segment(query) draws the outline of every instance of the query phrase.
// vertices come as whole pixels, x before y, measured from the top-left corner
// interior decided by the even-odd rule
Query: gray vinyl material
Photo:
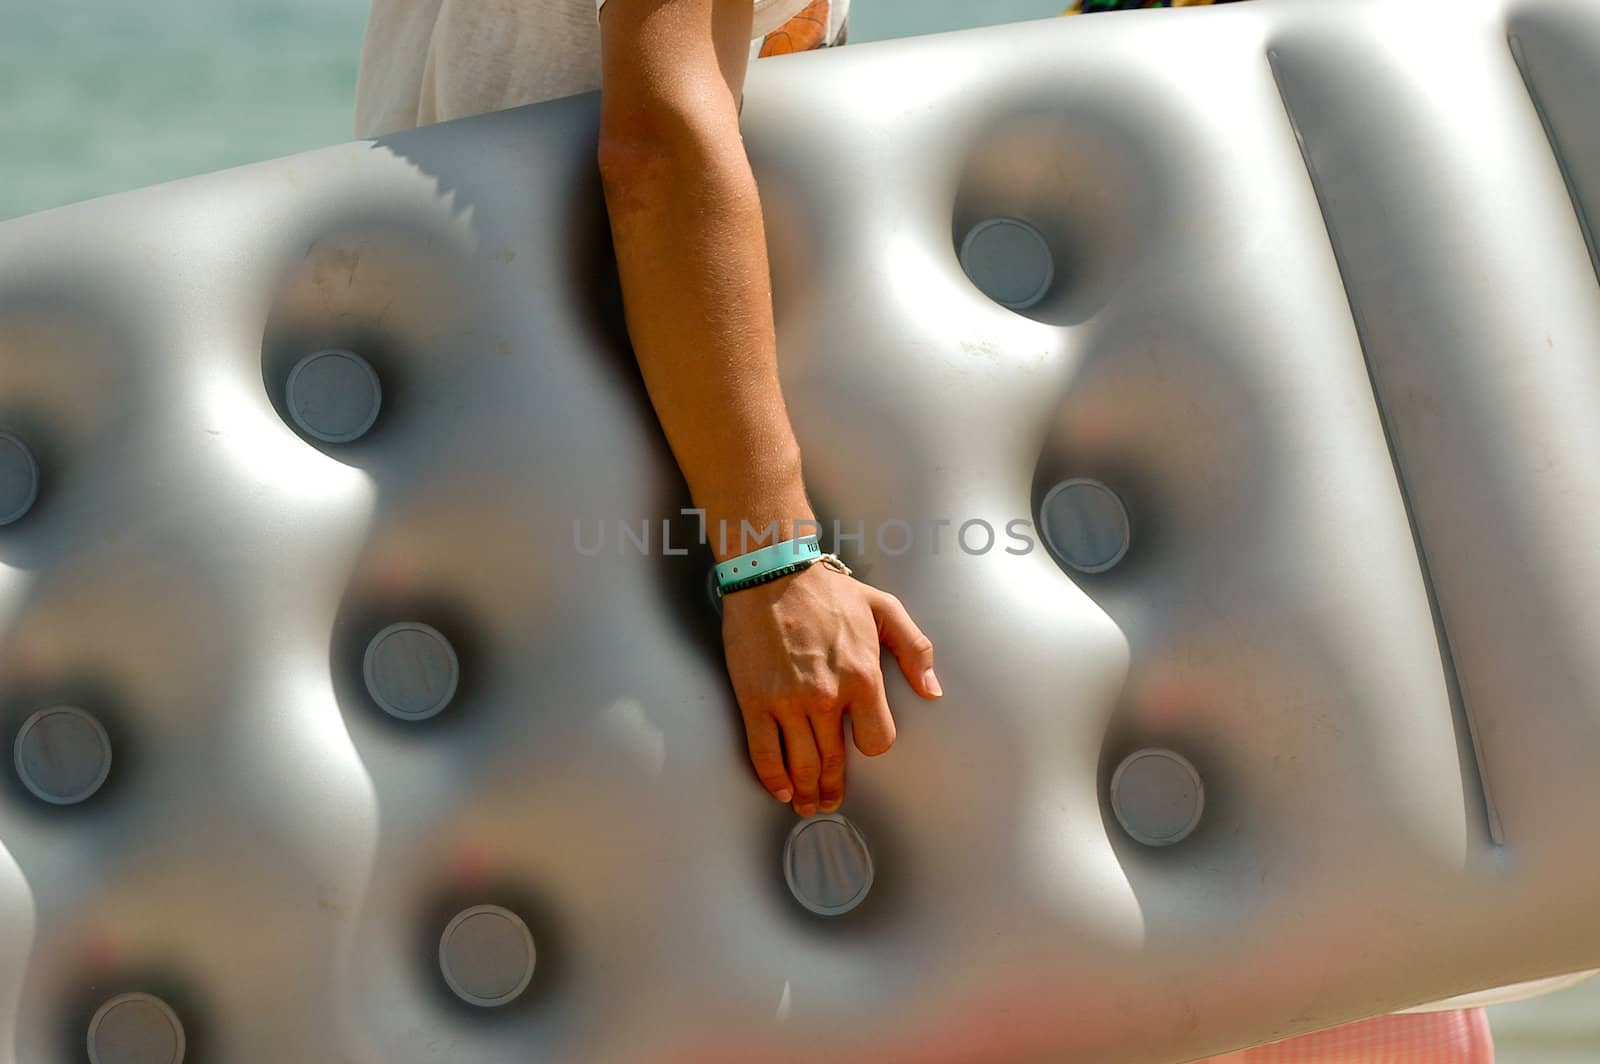
[[[925,705],[890,671],[900,739],[887,757],[853,762],[843,815],[870,858],[871,891],[840,917],[808,911],[785,874],[793,814],[763,794],[746,764],[711,605],[684,495],[627,350],[594,158],[597,100],[585,97],[341,147],[37,215],[0,225],[0,424],[37,462],[5,465],[3,502],[38,495],[0,534],[0,735],[8,749],[38,710],[73,705],[105,727],[115,767],[87,801],[43,802],[13,774],[0,788],[0,1063],[81,1061],[96,1013],[119,993],[147,994],[118,1036],[160,1038],[163,1008],[180,1022],[189,1060],[233,1064],[591,1060],[1175,1062],[1500,984],[1599,966],[1600,632],[1600,293],[1591,221],[1600,218],[1600,6],[1591,0],[1264,2],[1035,23],[757,62],[742,113],[768,221],[783,381],[821,516],[871,531],[840,548],[861,577],[898,595],[937,643],[944,700]],[[1147,847],[1123,830],[1109,792],[1116,766],[1142,749],[1174,751],[1204,783],[1204,815],[1181,843]],[[381,414],[350,442],[328,442],[298,426],[286,382],[299,361],[322,350],[355,352],[381,381]],[[1114,567],[1081,573],[1037,542],[1043,498],[1072,480],[1102,483],[1125,508],[1130,542]],[[1037,302],[1001,307],[962,268],[961,242],[990,219],[1019,219],[1048,246],[1053,279]],[[370,694],[363,662],[372,637],[394,624],[426,625],[451,648],[387,678],[403,711],[454,675],[449,704],[425,719],[396,719]],[[509,922],[444,942],[450,921],[482,905],[523,922],[538,960],[513,1001],[488,1009],[457,996],[440,966],[460,963],[469,996],[505,986],[517,956]],[[829,902],[848,862],[797,879]],[[1134,778],[1118,809],[1162,811]],[[897,520],[918,531],[917,549],[891,550]]]
[[[1122,560],[1132,543],[1132,527],[1126,508],[1117,494],[1103,483],[1085,478],[1073,478],[1056,483],[1045,494],[1039,506],[1038,527],[1042,542],[1068,567],[1089,574],[1104,573]]]
[[[1194,766],[1181,755],[1169,750],[1146,748],[1128,755],[1112,774],[1109,793],[1111,808],[1123,830],[1133,839],[1147,846],[1175,846],[1189,837],[1200,825],[1204,811],[1204,783]]]
[[[291,371],[285,385],[285,402],[294,423],[318,440],[328,443],[349,443],[363,436],[376,421],[381,408],[381,382],[371,365],[354,352],[329,350],[306,355]]]
[[[439,950],[439,966],[446,983],[462,1000],[479,1007],[500,1007],[515,1001],[530,984],[537,962],[537,949],[526,923],[515,913],[501,906],[479,905],[464,911],[452,919],[441,936]]]
[[[460,681],[459,658],[447,637],[430,625],[402,621],[388,626],[371,639],[363,659],[363,678],[371,700],[384,711],[402,720],[424,720],[444,711],[453,699]]]
[[[871,848],[859,830],[846,818],[837,814],[826,814],[800,820],[792,828],[783,853],[785,880],[794,898],[807,910],[821,916],[843,916],[853,911],[869,897],[874,877]]]
[[[1010,218],[990,218],[972,227],[962,241],[959,257],[963,268],[978,289],[1005,307],[1017,310],[1025,310],[1035,305],[1049,293],[1054,281],[1054,257],[1048,243],[1039,231],[1024,221]]]
[[[155,996],[141,992],[131,992],[111,998],[97,1010],[89,1025],[86,1047],[90,1064],[181,1064],[187,1057],[186,1033],[180,1020],[168,1004]]]
[[[27,444],[13,434],[0,432],[0,526],[8,525],[22,518],[31,508],[37,497],[40,477],[36,460]]]
[[[50,804],[69,805],[88,800],[106,781],[112,765],[112,746],[104,726],[90,714],[74,706],[52,706],[35,712],[18,729],[13,745],[16,776],[34,796]]]

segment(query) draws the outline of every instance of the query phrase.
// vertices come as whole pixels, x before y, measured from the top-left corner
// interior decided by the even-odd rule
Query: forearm
[[[758,195],[739,130],[737,108],[750,47],[753,7],[749,0],[606,0],[601,16],[602,78],[599,157],[631,340],[653,405],[696,504],[705,509],[712,548],[720,561],[757,545],[739,541],[746,524],[788,537],[813,516],[805,497],[798,446],[787,415],[779,381],[765,237]],[[729,594],[722,609],[725,651],[752,759],[764,788],[804,817],[842,803],[846,759],[842,717],[849,713],[856,747],[869,757],[888,751],[895,735],[879,660],[880,644],[891,649],[909,683],[925,698],[939,697],[931,645],[897,600],[826,566],[815,565],[797,574]]]
[[[687,107],[660,100],[615,101],[602,120],[601,163],[630,336],[652,403],[696,505],[705,510],[712,547],[720,558],[739,553],[742,522],[762,529],[777,521],[780,536],[791,535],[791,523],[812,518],[803,487],[799,449],[786,412],[779,381],[765,237],[757,190],[739,135],[732,94]],[[726,550],[721,549],[717,529],[722,521],[728,529]]]

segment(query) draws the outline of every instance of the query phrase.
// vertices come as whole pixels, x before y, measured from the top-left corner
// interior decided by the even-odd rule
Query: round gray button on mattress
[[[326,350],[309,355],[296,364],[289,376],[287,386],[287,404],[292,419],[304,431],[318,440],[330,443],[347,443],[362,437],[374,424],[381,408],[382,390],[378,375],[368,362],[355,353],[341,350]]]
[[[438,962],[446,982],[463,1001],[482,1007],[497,1007],[515,1000],[528,986],[536,967],[536,947],[530,931],[522,919],[507,909],[492,905],[479,905],[461,912],[450,921],[441,937]]]
[[[364,679],[370,695],[384,711],[400,719],[416,721],[430,718],[446,708],[455,694],[459,679],[459,663],[453,647],[441,633],[429,625],[415,622],[400,622],[383,629],[370,642],[364,658]]]
[[[863,837],[852,823],[839,814],[824,814],[801,820],[791,831],[784,850],[784,870],[787,883],[796,900],[813,913],[826,916],[838,916],[853,910],[867,897],[873,883],[874,869],[870,852]]]
[[[91,1064],[182,1064],[186,1050],[186,1036],[181,1022],[171,1008],[161,999],[147,993],[136,992],[119,995],[105,1002],[96,1012],[90,1023],[87,1040],[88,1053]]]
[[[1148,847],[1173,845],[1188,837],[1200,823],[1204,808],[1204,787],[1200,775],[1187,759],[1168,749],[1148,748],[1133,753],[1120,764],[1111,781],[1111,800],[1114,814],[1129,836]]]
[[[28,790],[43,801],[56,805],[70,805],[85,801],[97,792],[108,777],[112,761],[112,747],[107,732],[97,719],[83,710],[73,706],[57,706],[37,711],[25,721],[15,741],[14,760],[17,773]]]
[[[959,257],[964,270],[975,285],[997,303],[1015,310],[1027,309],[1039,303],[1048,293],[1054,281],[1054,261],[1049,246],[1037,229],[1025,222],[1012,218],[992,218],[977,224],[968,232],[962,243]]]
[[[31,450],[14,434],[0,432],[0,527],[19,520],[29,512],[37,498],[39,487],[39,469]]]
[[[1131,523],[1121,499],[1102,483],[1090,479],[1076,478],[1057,483],[1045,496],[1040,511],[1041,531],[1047,544],[1061,561],[1072,568],[1090,574],[1103,572],[1112,568],[1125,556],[1131,541]]]

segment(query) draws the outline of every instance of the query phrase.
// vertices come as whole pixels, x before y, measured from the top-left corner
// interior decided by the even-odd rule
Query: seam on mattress
[[[1538,92],[1519,37],[1514,33],[1508,33],[1507,40],[1509,49],[1533,108],[1542,126],[1548,143],[1567,191],[1570,202],[1588,251],[1597,282],[1600,282],[1600,245],[1597,245],[1595,232],[1580,196],[1575,179],[1562,148],[1560,139]]]
[[[1503,827],[1489,780],[1483,747],[1472,709],[1461,686],[1448,629],[1437,596],[1431,570],[1399,454],[1368,349],[1367,328],[1346,274],[1344,257],[1303,132],[1284,87],[1276,49],[1267,48],[1266,57],[1280,103],[1297,142],[1303,164],[1319,208],[1350,313],[1402,503],[1435,628],[1435,636],[1452,712],[1464,728],[1475,768],[1478,794],[1482,802],[1490,841],[1494,846],[1504,846]]]

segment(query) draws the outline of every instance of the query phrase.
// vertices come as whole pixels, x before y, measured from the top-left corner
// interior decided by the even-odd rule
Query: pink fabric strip
[[[1494,1064],[1494,1049],[1487,1017],[1481,1008],[1425,1014],[1385,1016],[1215,1058],[1204,1064]]]

